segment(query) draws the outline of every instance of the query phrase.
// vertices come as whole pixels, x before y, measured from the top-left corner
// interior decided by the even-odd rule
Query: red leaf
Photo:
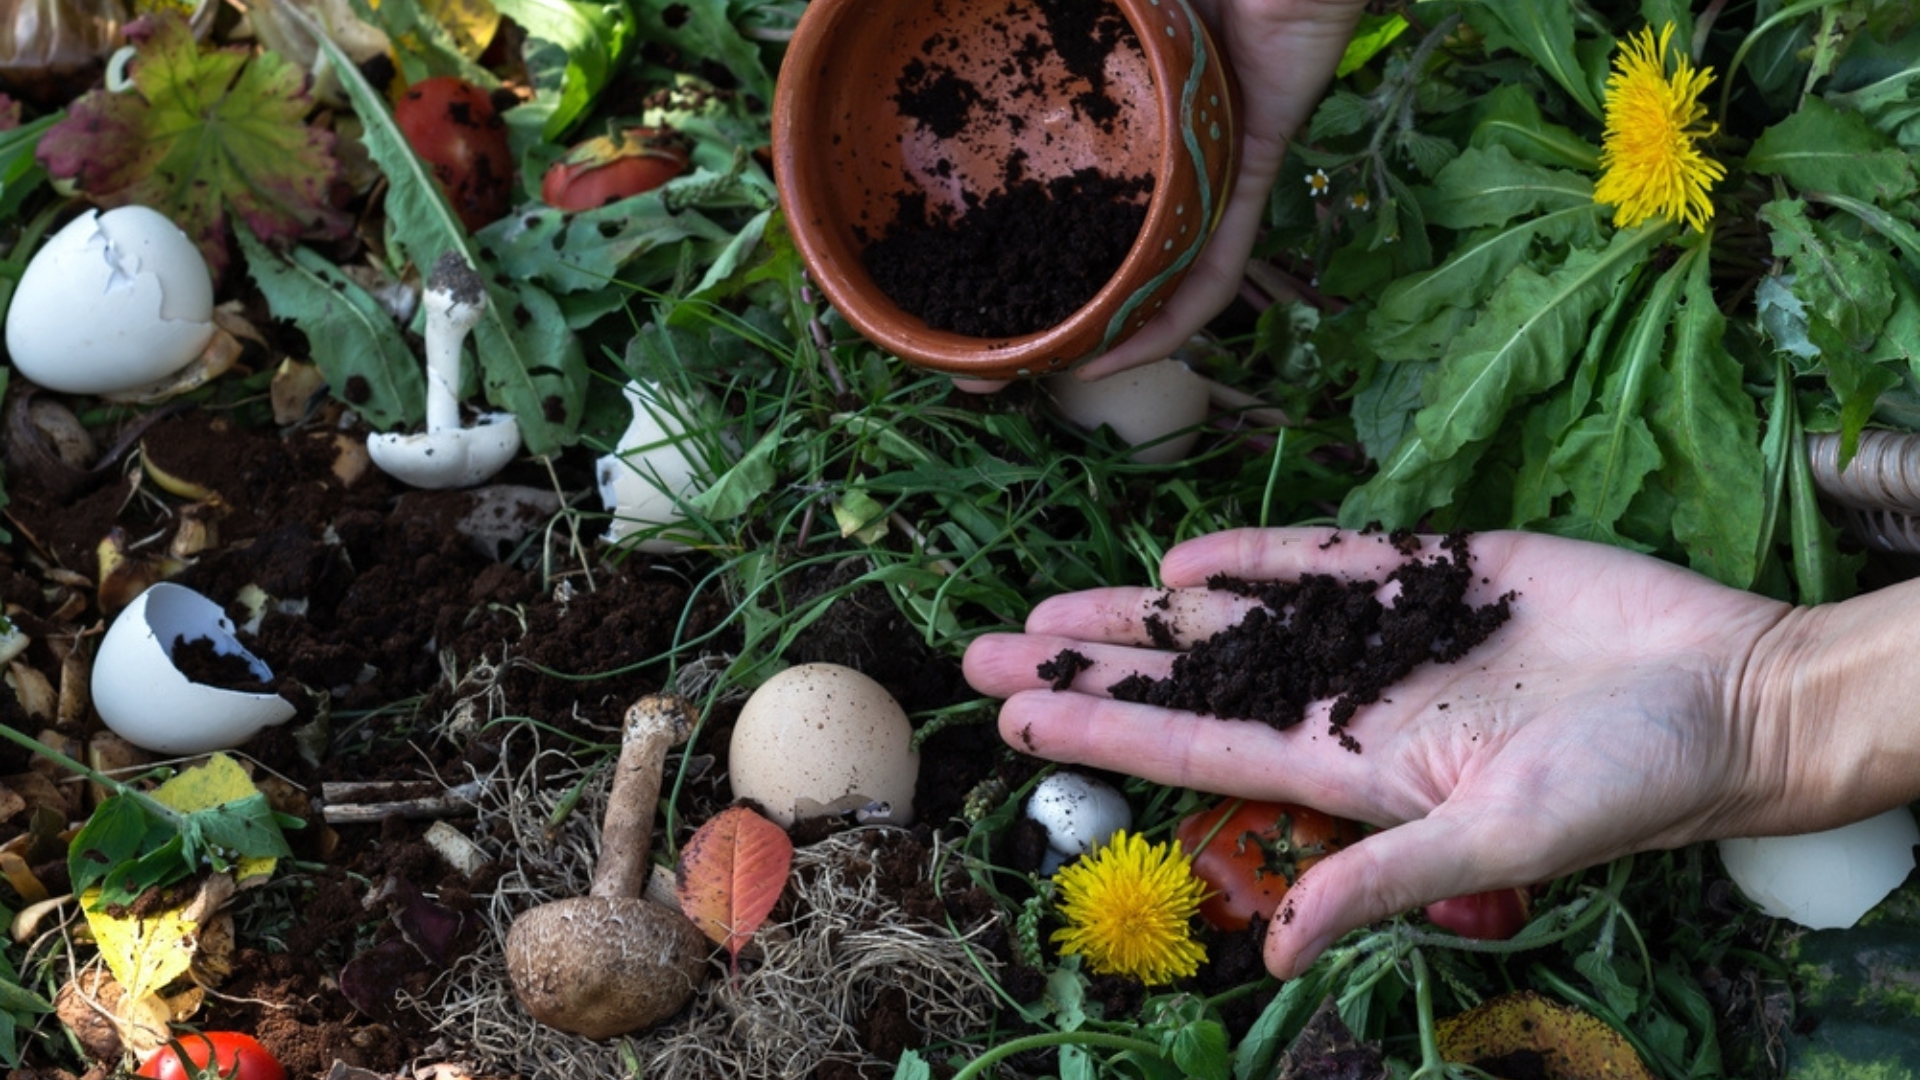
[[[736,969],[739,951],[764,921],[786,886],[793,855],[792,841],[782,828],[747,808],[735,806],[721,812],[699,828],[683,850],[676,872],[677,893],[683,911],[710,939],[726,948]]]

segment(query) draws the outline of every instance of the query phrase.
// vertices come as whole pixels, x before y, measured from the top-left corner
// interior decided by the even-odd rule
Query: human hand
[[[1330,856],[1300,878],[1269,930],[1264,957],[1276,976],[1296,976],[1340,934],[1442,898],[1541,881],[1631,853],[1719,837],[1822,828],[1778,798],[1795,752],[1785,725],[1750,724],[1752,658],[1762,639],[1789,617],[1790,607],[1621,549],[1520,532],[1472,536],[1473,582],[1466,600],[1477,605],[1514,591],[1509,620],[1457,663],[1419,667],[1354,716],[1348,729],[1364,749],[1352,753],[1328,734],[1328,702],[1318,702],[1300,724],[1280,731],[1258,721],[1224,720],[1111,700],[1105,688],[1132,673],[1165,678],[1176,653],[1152,648],[1145,620],[1155,615],[1183,648],[1238,622],[1253,601],[1203,586],[1213,573],[1253,580],[1289,580],[1310,572],[1379,580],[1405,560],[1384,537],[1315,529],[1229,531],[1182,543],[1162,560],[1163,589],[1109,588],[1053,597],[1034,608],[1023,634],[988,635],[965,654],[966,677],[981,692],[1003,698],[999,730],[1011,745],[1043,757],[1138,775],[1157,782],[1234,796],[1297,802],[1382,827],[1361,842]],[[1069,647],[1093,661],[1066,692],[1050,691],[1035,669]],[[1424,537],[1420,558],[1434,557],[1438,541]]]
[[[1234,299],[1291,138],[1317,105],[1342,55],[1364,6],[1364,0],[1190,0],[1226,54],[1240,86],[1241,133],[1238,170],[1229,199],[1210,238],[1187,275],[1161,311],[1136,334],[1074,370],[1080,378],[1096,379],[1169,356]]]

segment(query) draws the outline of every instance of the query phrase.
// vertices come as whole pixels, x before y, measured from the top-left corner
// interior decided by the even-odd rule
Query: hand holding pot
[[[1364,7],[1362,0],[1191,0],[1222,46],[1240,85],[1242,122],[1238,173],[1217,227],[1186,278],[1154,319],[1133,336],[1073,371],[1079,378],[1096,379],[1169,356],[1233,300],[1238,291],[1274,183],[1293,136],[1311,114],[1329,82]]]
[[[1906,583],[1823,608],[1794,608],[1620,549],[1539,535],[1499,533],[1473,535],[1469,603],[1484,604],[1512,591],[1511,618],[1457,663],[1420,665],[1351,718],[1358,754],[1328,734],[1328,702],[1314,704],[1303,722],[1285,729],[1112,700],[1106,688],[1132,673],[1165,678],[1177,653],[1153,646],[1149,625],[1172,629],[1180,650],[1239,621],[1252,601],[1203,586],[1214,573],[1252,580],[1292,580],[1310,572],[1377,580],[1405,560],[1385,538],[1309,528],[1222,532],[1175,546],[1161,564],[1168,590],[1114,587],[1051,598],[1034,609],[1022,634],[983,636],[966,653],[965,674],[979,691],[1003,698],[1000,731],[1013,746],[1051,759],[1134,773],[1158,782],[1248,798],[1296,802],[1383,828],[1304,873],[1267,938],[1265,958],[1276,976],[1295,976],[1343,932],[1439,899],[1541,881],[1631,853],[1717,838],[1807,832],[1862,819],[1920,795],[1920,675],[1901,651],[1920,583]],[[1055,693],[1035,668],[1071,647],[1093,663]]]

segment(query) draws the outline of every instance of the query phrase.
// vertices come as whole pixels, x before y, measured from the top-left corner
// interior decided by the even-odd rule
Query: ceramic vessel
[[[812,0],[800,21],[781,70],[772,120],[776,177],[789,229],[814,281],[845,318],[869,340],[917,365],[977,379],[1044,375],[1102,353],[1142,327],[1183,279],[1218,219],[1237,164],[1237,91],[1221,51],[1186,0],[1016,0],[1008,5],[942,0]],[[974,337],[937,329],[889,300],[863,262],[862,252],[898,215],[902,195],[923,194],[929,207],[958,212],[1004,185],[1009,155],[1024,153],[1027,175],[1042,180],[1092,166],[1111,176],[1152,176],[1143,225],[1114,275],[1073,315],[1036,333],[1004,338]],[[1045,9],[1095,9],[1105,2],[1126,18],[1140,47],[1115,49],[1104,60],[1105,93],[1119,109],[1107,122],[1095,122],[1075,101],[1090,85],[1051,49],[1032,47],[1048,40]],[[930,64],[940,65],[989,106],[966,109],[966,126],[943,134],[901,109],[903,75],[924,74]]]

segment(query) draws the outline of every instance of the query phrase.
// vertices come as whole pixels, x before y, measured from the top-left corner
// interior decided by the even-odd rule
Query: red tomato
[[[1192,857],[1194,873],[1209,885],[1211,894],[1202,903],[1199,914],[1211,925],[1230,932],[1246,928],[1254,914],[1270,919],[1296,877],[1320,859],[1360,838],[1356,825],[1308,807],[1283,803],[1228,800],[1217,806],[1188,816],[1176,827],[1176,839]]]
[[[1514,936],[1530,919],[1530,897],[1528,889],[1516,887],[1495,890],[1442,900],[1426,906],[1425,913],[1430,921],[1463,937],[1484,940],[1505,940]]]
[[[509,207],[514,181],[514,169],[505,123],[497,114],[486,91],[456,76],[439,76],[421,80],[409,87],[395,107],[395,121],[416,154],[427,163],[465,227],[471,232],[503,216]]]
[[[171,1043],[143,1063],[137,1071],[137,1076],[167,1080],[193,1080],[198,1077],[218,1075],[229,1080],[286,1080],[286,1071],[275,1057],[251,1036],[237,1032],[216,1031],[204,1033],[189,1033],[178,1035],[175,1040],[185,1052],[188,1062],[183,1063]]]
[[[542,199],[551,206],[569,212],[590,209],[653,189],[686,171],[690,160],[684,144],[670,131],[654,128],[635,128],[613,135],[594,137],[578,144],[548,169],[543,178]]]

